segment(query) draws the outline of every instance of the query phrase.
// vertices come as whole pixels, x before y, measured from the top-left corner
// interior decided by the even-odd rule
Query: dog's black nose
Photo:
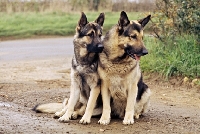
[[[97,44],[98,52],[101,53],[103,51],[104,47],[102,44]]]
[[[143,52],[142,50],[143,55],[149,54],[148,53],[148,52],[146,48],[143,48]]]
[[[101,44],[98,44],[97,47],[99,48],[103,48],[105,47]]]

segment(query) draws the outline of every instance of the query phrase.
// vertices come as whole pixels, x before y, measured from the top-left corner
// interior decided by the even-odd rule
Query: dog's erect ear
[[[143,28],[147,23],[148,23],[151,18],[151,15],[148,15],[148,16],[142,19],[138,20],[138,24],[139,22]]]
[[[96,18],[95,23],[97,23],[101,26],[103,26],[104,21],[105,17],[104,13],[101,13],[97,19]]]
[[[81,28],[82,28],[88,23],[86,15],[82,12],[80,20],[79,20],[78,24],[81,30]]]
[[[126,13],[127,12],[122,11],[120,15],[120,18],[118,22],[119,26],[122,28],[128,25],[130,22]]]

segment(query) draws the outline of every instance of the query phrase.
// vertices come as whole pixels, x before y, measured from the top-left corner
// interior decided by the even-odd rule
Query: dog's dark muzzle
[[[97,46],[100,53],[103,51],[104,47],[102,44],[98,44]]]
[[[99,44],[95,45],[91,44],[87,45],[87,51],[93,53],[101,53],[103,51],[104,47],[100,42]]]
[[[147,54],[148,54],[148,52],[146,48],[143,48],[142,55],[143,56]]]
[[[134,53],[139,56],[143,56],[148,54],[148,52],[146,48],[143,48],[141,51],[137,52]]]
[[[148,52],[146,48],[138,49],[140,50],[135,50],[130,46],[128,46],[125,50],[125,51],[128,55],[134,59],[139,60],[141,56],[143,56],[147,54],[148,54]]]

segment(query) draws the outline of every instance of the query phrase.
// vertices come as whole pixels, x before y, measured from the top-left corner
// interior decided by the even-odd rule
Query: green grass
[[[0,14],[0,37],[8,37],[12,36],[20,38],[29,37],[33,36],[34,35],[70,35],[74,34],[74,31],[76,24],[72,23],[78,20],[78,15],[65,14],[61,13],[60,14],[56,13],[50,13],[46,14],[40,13],[14,13],[12,14]]]
[[[65,13],[61,12],[45,13],[37,13],[33,12],[27,13],[19,12],[21,13],[13,13],[9,14],[5,13],[0,13],[0,38],[12,37],[19,38],[25,38],[34,36],[47,35],[66,36],[70,36],[74,35],[75,31],[75,28],[80,18],[81,13]],[[106,12],[105,15],[106,18],[104,24],[104,33],[110,29],[113,25],[117,23],[119,18],[120,13],[118,12],[113,13],[109,12]],[[89,22],[90,21],[94,21],[99,15],[99,13],[95,12],[86,12],[87,17]],[[130,19],[138,19],[139,13],[128,13]]]
[[[171,76],[187,76],[191,78],[199,78],[200,76],[200,53],[199,55],[200,50],[200,46],[195,40],[196,37],[192,35],[186,35],[184,36],[178,37],[174,43],[170,40],[166,41],[169,43],[165,44],[154,38],[150,37],[145,38],[145,44],[149,51],[149,54],[143,57],[141,61],[141,66],[144,71],[151,72],[156,72],[163,75],[165,78],[169,78]]]

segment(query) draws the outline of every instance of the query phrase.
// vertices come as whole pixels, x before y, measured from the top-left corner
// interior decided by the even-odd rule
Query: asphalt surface
[[[12,60],[16,61],[23,60],[42,59],[44,58],[45,59],[54,57],[72,56],[74,51],[73,50],[73,37],[66,37],[64,38],[55,38],[35,39],[29,39],[21,40],[5,41],[1,41],[0,44],[0,61],[12,61]]]

